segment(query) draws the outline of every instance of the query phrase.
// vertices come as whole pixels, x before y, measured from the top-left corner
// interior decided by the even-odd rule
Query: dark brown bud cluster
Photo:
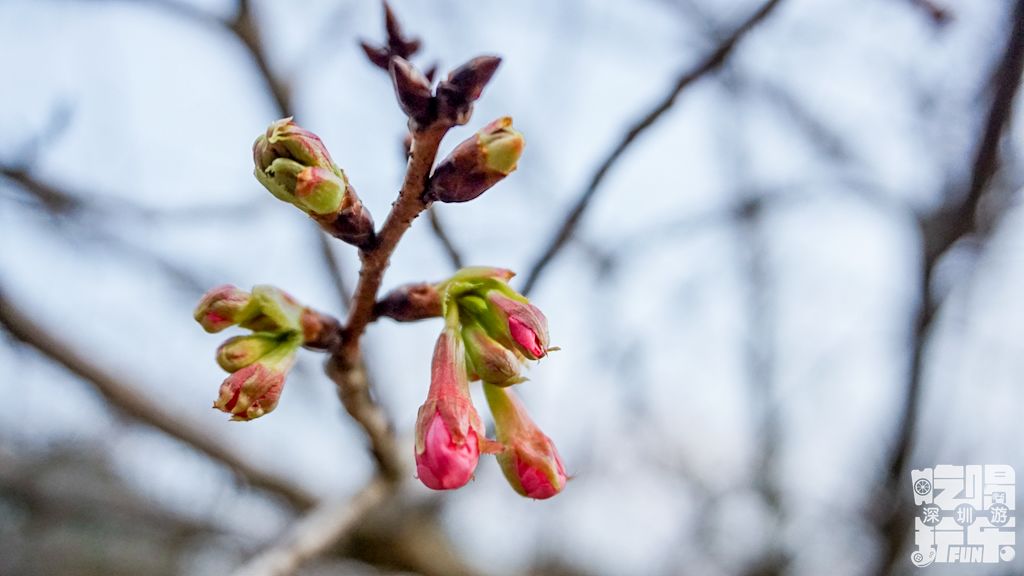
[[[480,56],[472,59],[454,70],[433,89],[433,82],[438,66],[433,64],[424,74],[409,60],[421,47],[420,40],[405,37],[392,9],[384,2],[387,39],[383,46],[375,46],[363,41],[361,46],[370,62],[376,66],[388,71],[392,79],[400,107],[410,120],[411,128],[424,127],[439,123],[449,126],[466,124],[470,119],[474,102],[479,99],[484,88],[493,76],[501,61],[497,56]]]
[[[406,37],[396,16],[387,2],[383,2],[385,15],[386,43],[381,46],[375,46],[366,41],[361,41],[360,45],[371,63],[387,72],[389,68],[392,57],[397,56],[405,59],[409,58],[419,50],[421,43],[419,39]]]

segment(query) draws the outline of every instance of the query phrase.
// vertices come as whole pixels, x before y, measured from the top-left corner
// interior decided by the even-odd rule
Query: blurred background
[[[575,0],[393,2],[407,33],[425,41],[416,63],[446,71],[481,53],[505,58],[469,123],[448,135],[441,154],[493,118],[510,114],[528,142],[517,172],[474,203],[436,206],[436,220],[464,263],[512,267],[550,320],[552,343],[563,349],[533,368],[521,392],[535,419],[556,443],[574,480],[551,501],[524,500],[509,488],[492,458],[482,460],[474,483],[453,493],[432,493],[413,480],[299,574],[554,575],[853,575],[914,573],[911,469],[946,464],[1009,464],[1024,472],[1021,414],[1024,375],[1024,236],[1022,128],[1014,102],[1024,51],[1023,3],[997,0]],[[401,186],[404,124],[387,77],[367,62],[356,41],[383,39],[382,5],[372,0],[169,0],[0,0],[0,383],[0,575],[221,575],[273,544],[315,499],[347,499],[375,473],[362,431],[341,408],[318,353],[304,351],[274,414],[251,423],[233,423],[209,407],[224,376],[212,356],[222,338],[203,333],[190,316],[199,295],[213,285],[273,283],[320,310],[342,316],[359,268],[354,248],[324,239],[312,221],[267,194],[252,177],[251,143],[269,122],[286,114],[320,134],[379,224]],[[400,325],[385,319],[372,325],[364,341],[369,370],[410,462],[415,413],[425,396],[438,320]],[[451,255],[425,216],[416,222],[397,250],[383,286],[443,278],[454,270]],[[928,567],[932,574],[1021,574],[1024,560],[1009,563]],[[580,216],[548,263],[536,266],[575,208]]]

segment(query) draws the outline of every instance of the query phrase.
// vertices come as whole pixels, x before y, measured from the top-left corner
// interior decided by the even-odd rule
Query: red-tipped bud
[[[476,198],[516,169],[525,144],[522,134],[512,128],[512,118],[502,117],[489,124],[468,139],[459,144],[436,168],[430,182],[427,194],[428,199],[446,202],[465,202]]]
[[[431,382],[427,400],[419,410],[416,428],[415,456],[418,477],[428,488],[439,490],[455,489],[465,485],[472,477],[481,452],[494,451],[493,443],[487,440],[481,420],[470,399],[465,364],[465,353],[460,339],[454,329],[448,328],[443,331],[436,344],[432,363]]]
[[[201,299],[194,312],[194,317],[207,332],[215,333],[242,322],[252,314],[253,309],[253,302],[250,294],[232,285],[222,285],[208,291]]]
[[[218,399],[214,403],[212,407],[232,415],[232,420],[239,421],[252,420],[272,411],[276,406],[283,388],[286,376],[295,362],[295,353],[298,343],[294,341],[286,341],[256,362],[242,368],[228,376],[221,385]]]
[[[531,419],[521,402],[510,389],[484,384],[485,395],[494,417],[497,437],[506,448],[497,456],[503,472],[510,485],[521,495],[536,499],[547,499],[562,491],[568,480],[562,461],[554,444]]]
[[[535,360],[545,356],[549,347],[549,340],[546,317],[538,308],[527,301],[513,298],[497,290],[487,291],[486,298],[489,312],[499,319],[503,319],[505,330],[518,351],[531,360]]]

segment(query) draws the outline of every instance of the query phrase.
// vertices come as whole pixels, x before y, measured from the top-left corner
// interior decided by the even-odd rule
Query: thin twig
[[[258,468],[240,458],[225,446],[223,441],[205,432],[201,427],[179,414],[173,414],[145,397],[132,386],[75,351],[71,345],[55,337],[9,301],[4,294],[0,293],[0,323],[12,336],[34,348],[93,386],[107,401],[126,416],[155,428],[193,447],[211,458],[224,464],[253,486],[282,496],[299,509],[309,508],[317,501],[308,492],[286,480]]]
[[[460,252],[449,235],[445,226],[441,220],[436,208],[432,207],[427,211],[432,230],[442,246],[453,268],[457,270],[462,268],[464,261]]]
[[[285,576],[294,573],[303,563],[324,553],[358,527],[364,518],[393,492],[395,484],[381,478],[376,478],[350,499],[322,503],[292,525],[286,534],[271,547],[258,554],[233,573],[233,576]]]
[[[328,374],[338,386],[340,398],[350,415],[363,426],[370,439],[370,448],[383,475],[392,480],[401,479],[403,469],[395,437],[387,417],[372,396],[360,352],[360,339],[366,327],[374,318],[374,308],[385,270],[398,243],[415,218],[427,208],[423,193],[441,141],[449,127],[443,124],[436,124],[413,133],[411,152],[404,181],[399,195],[378,234],[376,243],[372,248],[361,253],[362,267],[349,315],[343,331],[342,345],[333,355],[328,364]]]
[[[534,287],[542,273],[564,247],[579,225],[586,210],[608,173],[637,138],[656,123],[675,103],[679,95],[698,80],[721,67],[746,34],[769,15],[780,4],[782,0],[769,0],[719,44],[715,49],[695,66],[681,74],[667,95],[651,110],[635,123],[601,163],[582,192],[566,215],[552,239],[526,275],[523,293],[529,293]]]
[[[319,229],[317,231],[319,244],[322,252],[322,257],[326,265],[329,276],[340,302],[342,309],[347,311],[351,305],[351,291],[349,287],[342,268],[336,257],[334,250],[334,243],[331,237]]]
[[[1014,9],[1014,18],[1004,54],[997,68],[995,89],[978,144],[966,193],[963,197],[931,216],[922,218],[920,222],[924,243],[924,255],[920,276],[919,294],[920,304],[915,320],[912,358],[906,393],[892,451],[885,467],[884,491],[892,508],[880,514],[880,531],[886,539],[886,547],[882,555],[880,574],[893,573],[898,569],[898,554],[910,525],[902,490],[918,424],[921,392],[924,373],[924,353],[940,304],[931,298],[932,276],[940,257],[959,240],[973,233],[979,204],[998,167],[1000,143],[1013,115],[1013,107],[1024,70],[1024,0],[1018,0]]]

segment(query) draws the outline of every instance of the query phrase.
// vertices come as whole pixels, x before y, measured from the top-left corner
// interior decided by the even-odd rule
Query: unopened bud
[[[245,320],[253,312],[253,302],[250,294],[232,285],[222,285],[208,291],[201,299],[194,312],[194,317],[207,332],[216,333]]]
[[[530,417],[521,402],[510,389],[484,384],[485,395],[495,421],[495,428],[498,440],[506,448],[497,455],[500,466],[510,485],[521,495],[536,499],[547,499],[562,491],[569,479],[554,443],[539,428]]]
[[[549,347],[549,338],[546,318],[542,312],[523,297],[513,298],[498,290],[489,290],[486,295],[489,312],[495,317],[504,320],[506,330],[512,341],[520,353],[533,361],[546,355]]]
[[[260,183],[277,198],[294,205],[312,217],[326,230],[334,236],[360,247],[367,247],[374,237],[372,218],[361,202],[342,171],[334,164],[325,146],[318,136],[296,125],[290,117],[272,123],[265,133],[256,139],[253,148],[255,176]]]
[[[280,336],[269,334],[252,334],[252,335],[232,337],[223,343],[217,350],[216,359],[221,368],[228,372],[234,372],[254,363],[282,344],[282,340]]]
[[[434,108],[430,81],[411,64],[403,58],[396,56],[391,61],[389,70],[400,107],[407,116],[418,125],[425,126],[433,120]]]
[[[481,452],[495,452],[494,442],[487,440],[481,420],[470,399],[465,364],[465,352],[460,339],[454,329],[446,328],[437,341],[432,362],[431,382],[427,400],[419,409],[416,427],[415,458],[417,465],[417,475],[423,484],[432,489],[443,490],[459,488],[469,482],[473,475]]]
[[[265,285],[258,285],[253,288],[252,293],[254,313],[239,324],[243,327],[258,332],[282,333],[287,332],[297,332],[302,329],[301,318],[304,307],[296,301],[293,297],[282,290],[273,286]]]
[[[232,420],[239,421],[252,420],[272,411],[277,405],[288,372],[294,364],[298,342],[285,342],[257,361],[242,368],[228,376],[221,385],[218,399],[214,402],[213,407],[226,413],[232,414]]]
[[[471,377],[501,387],[509,386],[520,383],[527,379],[520,375],[522,364],[516,354],[489,336],[485,330],[477,323],[471,321],[464,324],[462,331],[462,337],[465,345]]]
[[[522,134],[512,128],[512,118],[502,117],[492,122],[468,139],[462,142],[437,166],[431,178],[427,195],[429,199],[444,202],[465,202],[476,198],[516,169],[525,144]]]
[[[447,79],[439,83],[437,90],[437,95],[440,116],[458,126],[467,123],[471,116],[474,102],[480,97],[484,88],[493,76],[501,62],[500,57],[490,56],[480,56],[473,59],[454,70],[449,74]]]

